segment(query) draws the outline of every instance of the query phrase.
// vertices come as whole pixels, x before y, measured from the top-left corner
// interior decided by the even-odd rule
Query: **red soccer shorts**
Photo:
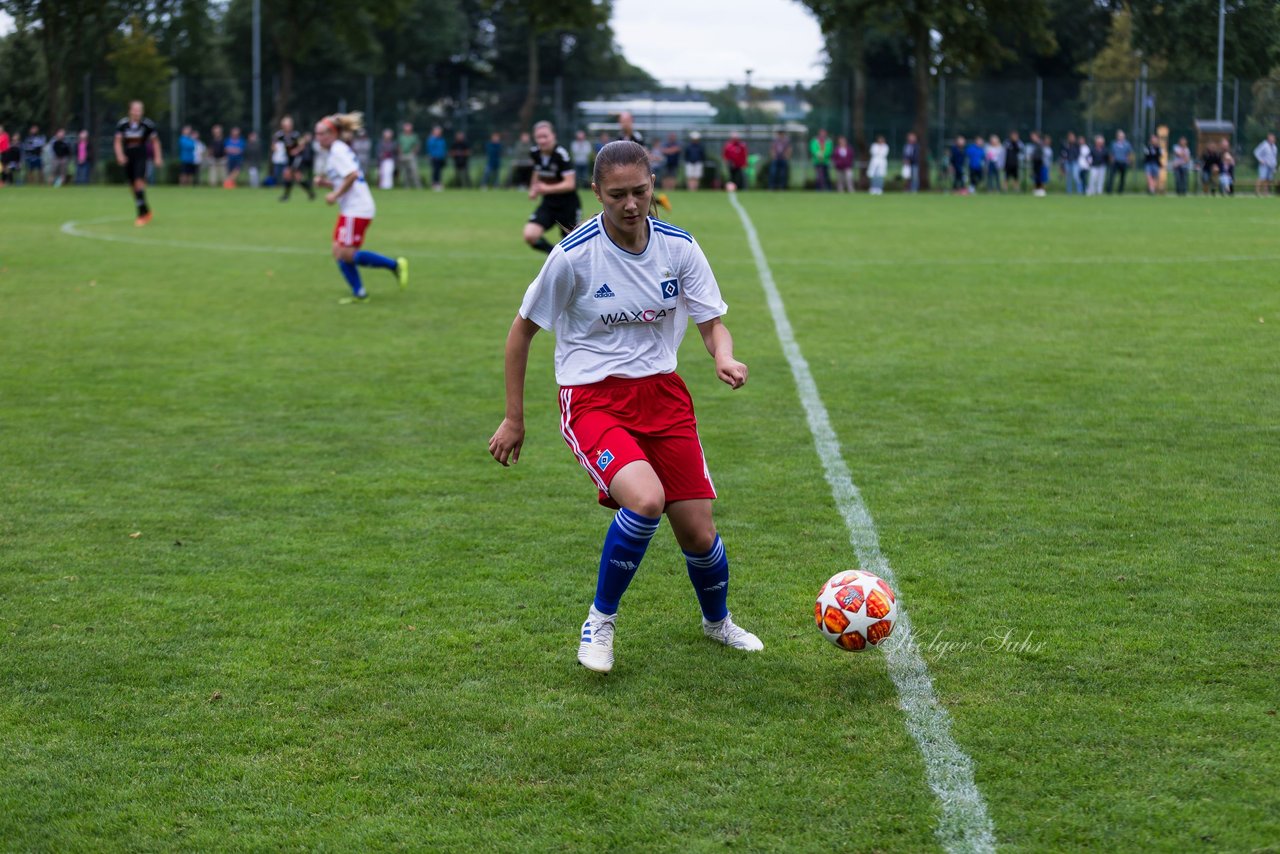
[[[561,426],[563,437],[598,489],[600,504],[617,509],[619,505],[608,496],[610,482],[616,473],[631,462],[644,459],[653,467],[663,486],[667,502],[695,499],[714,499],[716,495],[698,436],[693,406],[687,387],[675,372],[637,379],[612,377],[593,384],[560,388]]]
[[[333,238],[334,242],[344,246],[359,248],[363,243],[365,233],[373,219],[349,217],[340,215],[336,224]]]

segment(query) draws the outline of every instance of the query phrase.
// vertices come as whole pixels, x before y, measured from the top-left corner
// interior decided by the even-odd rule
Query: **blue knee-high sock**
[[[594,603],[597,610],[605,614],[616,614],[620,599],[631,581],[660,522],[660,518],[649,518],[623,508],[618,511],[606,534],[599,567],[597,587]]]
[[[352,290],[354,295],[358,297],[363,295],[364,291],[360,274],[355,264],[345,261],[339,261],[338,265],[342,273]]]
[[[683,552],[686,559],[689,577],[694,587],[704,617],[711,622],[717,622],[724,619],[728,615],[727,598],[729,578],[729,566],[723,543],[718,533],[708,553],[700,555]]]
[[[361,266],[369,266],[395,270],[397,266],[396,260],[370,251],[360,250],[354,254],[354,264]]]

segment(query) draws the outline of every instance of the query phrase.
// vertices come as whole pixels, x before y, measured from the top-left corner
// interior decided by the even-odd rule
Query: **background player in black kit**
[[[302,157],[304,149],[309,143],[295,128],[291,116],[286,116],[281,119],[280,129],[274,134],[273,141],[283,144],[288,159],[283,174],[284,191],[279,201],[289,200],[294,180],[300,181],[309,198],[314,200],[315,196],[309,179],[304,179],[302,168]]]
[[[157,169],[163,168],[162,151],[156,125],[148,118],[144,118],[142,100],[131,101],[128,116],[118,122],[114,139],[114,149],[117,163],[125,168],[127,181],[134,193],[137,216],[134,224],[140,228],[151,222],[152,216],[145,197],[147,160],[149,147]]]
[[[524,227],[523,238],[534,249],[550,253],[553,247],[544,237],[545,231],[557,225],[565,236],[578,224],[581,212],[581,204],[576,189],[576,175],[572,161],[567,151],[557,143],[554,129],[550,122],[542,121],[534,126],[533,133],[535,144],[531,149],[533,169],[529,190],[529,199],[541,198],[541,202]]]

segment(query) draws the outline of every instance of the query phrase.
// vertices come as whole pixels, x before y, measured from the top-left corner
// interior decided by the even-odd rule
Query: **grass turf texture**
[[[549,334],[535,340],[528,385],[528,439],[520,465],[503,471],[484,449],[502,414],[501,345],[512,316],[541,259],[518,241],[530,203],[519,193],[381,194],[369,249],[412,258],[414,279],[403,294],[387,272],[364,269],[370,305],[337,306],[345,287],[327,252],[333,209],[256,192],[152,190],[155,224],[135,231],[123,188],[0,191],[5,228],[0,277],[0,840],[10,849],[336,848],[556,848],[918,851],[934,848],[937,810],[879,652],[843,654],[812,628],[812,598],[821,582],[854,559],[819,466],[738,219],[722,196],[676,194],[672,220],[698,235],[732,308],[727,318],[752,381],[736,394],[717,382],[695,332],[681,355],[721,498],[716,512],[735,573],[730,607],[767,645],[763,655],[741,655],[705,641],[679,553],[664,523],[620,615],[616,672],[602,679],[579,668],[573,654],[607,518],[558,434]],[[1280,833],[1275,495],[1280,495],[1280,306],[1275,203],[1252,200],[774,196],[743,195],[889,561],[958,744],[971,755],[1001,846],[1009,850],[1274,850]],[[86,239],[58,231],[70,219],[88,233],[146,245]]]

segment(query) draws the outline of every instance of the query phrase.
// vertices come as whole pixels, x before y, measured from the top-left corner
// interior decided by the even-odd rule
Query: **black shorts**
[[[135,181],[146,179],[147,165],[147,159],[145,153],[134,154],[127,152],[126,157],[125,172],[127,181],[131,183]]]
[[[577,192],[542,197],[542,202],[529,218],[529,222],[536,223],[546,231],[558,225],[563,234],[567,234],[578,224],[581,214],[581,206]]]

